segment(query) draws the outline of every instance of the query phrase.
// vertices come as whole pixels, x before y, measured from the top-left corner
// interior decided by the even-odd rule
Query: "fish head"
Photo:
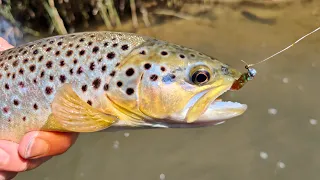
[[[146,119],[153,124],[164,124],[169,127],[185,127],[190,126],[214,124],[241,115],[247,109],[247,105],[234,102],[225,102],[217,99],[223,94],[230,89],[232,85],[241,75],[241,73],[216,59],[203,54],[191,49],[161,41],[151,41],[145,43],[134,49],[131,52],[117,68],[118,75],[109,82],[115,86],[109,86],[115,88],[108,92],[110,100],[120,108],[125,113]],[[121,81],[121,88],[115,85]]]

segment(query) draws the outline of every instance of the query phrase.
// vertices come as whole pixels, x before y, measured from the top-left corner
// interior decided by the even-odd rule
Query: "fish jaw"
[[[214,102],[210,104],[206,111],[197,119],[197,122],[208,122],[225,120],[229,119],[242,115],[247,109],[247,105],[236,102],[226,101],[214,101]]]
[[[205,105],[205,109],[203,109],[196,119],[188,122],[188,115],[191,109],[200,104],[202,99],[211,92],[211,95],[214,90],[210,89],[199,93],[193,97],[182,111],[178,113],[172,114],[166,121],[165,119],[165,124],[169,127],[189,127],[206,126],[220,124],[220,123],[232,118],[237,117],[243,114],[247,109],[247,105],[237,102],[228,101],[224,101],[218,97],[231,89],[227,89],[219,93],[219,96],[211,100],[209,104]]]

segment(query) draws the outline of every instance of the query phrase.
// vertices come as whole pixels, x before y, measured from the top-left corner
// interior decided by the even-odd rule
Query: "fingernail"
[[[49,150],[49,144],[47,142],[40,138],[34,137],[36,138],[31,139],[29,143],[25,152],[25,158],[28,159],[36,158],[44,156]]]
[[[9,162],[9,158],[10,158],[8,153],[1,149],[0,150],[0,167],[3,166],[4,166]]]

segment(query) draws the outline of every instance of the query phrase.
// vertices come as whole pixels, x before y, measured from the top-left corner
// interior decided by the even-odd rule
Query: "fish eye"
[[[211,76],[210,75],[209,70],[208,72],[207,68],[203,67],[196,67],[198,68],[194,68],[194,70],[190,72],[191,77],[191,81],[195,84],[200,85],[202,85],[209,81]]]

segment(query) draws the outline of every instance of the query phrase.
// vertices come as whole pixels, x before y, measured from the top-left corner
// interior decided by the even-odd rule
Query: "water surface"
[[[317,179],[320,174],[320,125],[310,123],[310,119],[320,120],[320,103],[319,99],[320,75],[320,32],[311,36],[289,50],[271,60],[256,67],[258,73],[257,77],[240,91],[229,93],[224,97],[229,100],[236,101],[248,104],[248,110],[243,116],[233,119],[224,124],[207,128],[187,129],[137,130],[129,131],[82,134],[74,146],[66,153],[53,159],[35,170],[20,174],[16,180],[34,180],[38,179],[51,180],[61,179],[76,180],[86,179],[103,180],[109,179],[116,180],[150,180],[164,178],[171,180],[265,180],[276,179],[287,180],[306,180]],[[252,21],[242,16],[239,10],[234,11],[226,9],[215,11],[216,18],[212,21],[205,20],[206,14],[202,20],[174,20],[149,28],[141,29],[137,33],[152,36],[199,50],[239,69],[245,70],[241,59],[252,63],[260,60],[280,50],[303,35],[316,28],[320,23],[320,17],[315,12],[320,5],[316,2],[303,6],[294,6],[281,10],[270,10],[271,16],[276,17],[276,23],[271,25]],[[269,114],[268,109],[275,109],[277,114]],[[279,162],[283,163],[280,168]]]

